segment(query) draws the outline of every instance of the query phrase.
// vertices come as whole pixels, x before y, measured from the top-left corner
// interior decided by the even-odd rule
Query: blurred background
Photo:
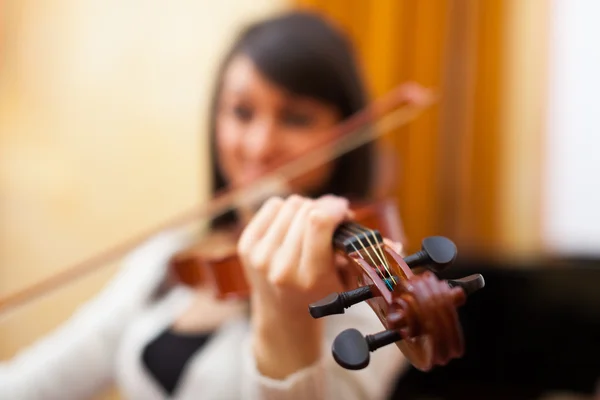
[[[381,141],[397,156],[393,193],[401,212],[409,252],[419,250],[422,237],[445,234],[458,244],[460,258],[448,276],[461,276],[470,271],[484,273],[487,288],[461,311],[467,338],[467,357],[427,376],[412,370],[399,384],[402,398],[449,398],[467,387],[489,399],[494,388],[515,389],[504,398],[555,396],[564,393],[591,397],[600,376],[600,162],[600,126],[593,96],[600,91],[600,52],[594,43],[600,29],[594,17],[600,14],[600,3],[594,0],[223,0],[173,0],[168,2],[125,0],[5,0],[0,3],[0,298],[25,288],[208,199],[206,116],[217,64],[238,29],[254,19],[296,7],[316,9],[336,21],[355,40],[374,99],[407,80],[437,89],[442,100],[416,121]],[[17,311],[0,316],[0,359],[6,359],[64,321],[82,302],[93,297],[118,269],[117,263],[97,271]],[[100,398],[119,399],[116,390]]]

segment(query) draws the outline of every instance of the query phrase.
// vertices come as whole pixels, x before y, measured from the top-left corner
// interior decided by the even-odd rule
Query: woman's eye
[[[251,109],[249,107],[241,106],[237,106],[233,107],[233,113],[237,119],[238,119],[245,122],[249,121],[252,117],[253,114]]]
[[[296,113],[288,112],[290,113],[284,113],[283,118],[284,123],[289,124],[287,125],[302,127],[311,125],[314,119],[310,115],[306,114]]]

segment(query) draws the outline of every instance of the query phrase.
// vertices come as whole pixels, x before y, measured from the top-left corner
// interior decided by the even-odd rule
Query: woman
[[[346,197],[366,198],[371,190],[373,157],[371,145],[366,145],[291,182],[292,196],[269,198],[258,210],[248,209],[213,220],[215,228],[240,219],[247,223],[237,247],[252,293],[251,304],[215,301],[207,290],[176,286],[163,291],[167,267],[174,252],[193,244],[193,238],[167,231],[144,244],[126,258],[121,271],[101,294],[81,308],[65,325],[0,367],[0,399],[79,399],[91,397],[115,382],[125,398],[150,400],[155,399],[376,399],[385,398],[404,361],[395,345],[374,352],[370,366],[362,371],[346,371],[337,365],[330,354],[332,338],[350,326],[371,334],[383,328],[366,304],[355,305],[346,314],[314,321],[307,312],[307,304],[341,288],[335,272],[330,239],[334,228],[350,214]],[[329,128],[366,105],[365,91],[348,41],[337,31],[316,15],[294,12],[258,23],[243,31],[224,61],[215,95],[210,127],[213,147],[215,189],[248,182],[269,167],[297,154],[324,136]]]

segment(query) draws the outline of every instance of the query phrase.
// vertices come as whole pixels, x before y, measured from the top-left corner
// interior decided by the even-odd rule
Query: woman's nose
[[[257,121],[250,129],[245,138],[245,153],[246,157],[258,162],[266,162],[276,157],[277,143],[276,127],[274,123],[270,121]]]

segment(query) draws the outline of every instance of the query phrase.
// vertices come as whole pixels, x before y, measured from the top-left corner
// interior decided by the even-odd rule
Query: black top
[[[145,366],[150,373],[169,395],[173,394],[182,375],[183,371],[191,357],[202,348],[205,343],[210,339],[212,333],[187,334],[175,332],[168,328],[159,335],[145,347],[142,357]]]

